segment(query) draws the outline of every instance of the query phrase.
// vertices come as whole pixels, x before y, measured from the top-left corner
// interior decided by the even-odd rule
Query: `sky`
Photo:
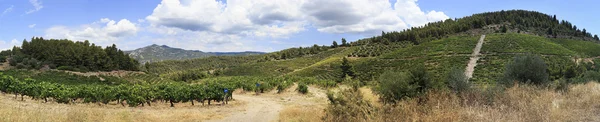
[[[15,45],[20,45],[24,39],[29,40],[33,37],[39,37],[80,41],[87,40],[101,46],[115,45],[124,50],[131,50],[153,44],[166,45],[191,50],[196,50],[216,52],[253,51],[271,52],[293,47],[317,45],[329,45],[334,41],[340,42],[341,38],[345,38],[350,41],[380,35],[382,31],[400,31],[407,28],[421,26],[427,23],[452,18],[459,18],[477,13],[503,10],[520,9],[537,11],[556,16],[560,19],[567,20],[593,34],[600,34],[600,17],[597,13],[600,1],[592,0],[409,0],[0,0],[0,50],[8,49]]]

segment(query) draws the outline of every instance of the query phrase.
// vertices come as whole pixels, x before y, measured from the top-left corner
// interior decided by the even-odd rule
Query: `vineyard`
[[[361,45],[350,54],[349,53],[348,57],[374,57],[394,51],[411,45],[411,43],[405,42],[400,42],[398,43],[394,43],[386,45],[382,44],[381,44]]]
[[[115,102],[124,106],[126,104],[131,107],[150,105],[152,102],[161,101],[165,101],[170,103],[172,107],[177,103],[184,102],[190,102],[194,106],[194,100],[203,104],[207,101],[210,106],[211,101],[221,101],[233,98],[231,92],[223,92],[226,90],[232,91],[239,88],[248,91],[255,91],[262,92],[276,89],[279,91],[286,89],[296,82],[303,84],[313,84],[325,87],[332,87],[337,84],[332,81],[317,80],[313,78],[291,77],[278,77],[274,78],[266,77],[249,77],[245,76],[212,78],[196,81],[190,84],[181,82],[148,82],[124,83],[117,85],[101,84],[71,85],[28,78],[16,78],[10,75],[0,74],[0,91],[7,93],[14,94],[16,98],[20,95],[23,101],[25,95],[34,99],[48,101],[49,99],[61,103],[69,104],[70,103],[100,103],[107,104],[110,102]],[[138,77],[143,75],[135,75]]]

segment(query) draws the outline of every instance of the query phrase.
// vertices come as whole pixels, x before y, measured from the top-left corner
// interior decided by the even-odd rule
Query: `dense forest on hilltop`
[[[511,10],[507,11],[501,10],[503,11],[480,13],[458,19],[449,19],[442,21],[429,23],[422,27],[414,27],[401,31],[387,32],[382,32],[381,36],[370,38],[360,40],[352,43],[352,45],[362,45],[370,43],[381,43],[405,41],[409,41],[418,44],[435,39],[439,39],[455,33],[465,32],[469,30],[483,28],[489,25],[499,25],[499,32],[505,32],[508,30],[518,30],[515,32],[531,32],[538,35],[547,35],[555,38],[559,37],[570,38],[577,37],[584,40],[600,41],[597,35],[593,35],[583,28],[579,28],[568,21],[564,20],[559,21],[555,14],[554,16],[534,11],[520,10]]]
[[[130,57],[114,45],[103,48],[87,41],[79,42],[63,39],[59,40],[55,39],[50,39],[48,40],[41,37],[34,37],[30,41],[24,40],[21,47],[14,46],[11,50],[1,52],[0,57],[8,57],[10,65],[20,69],[39,69],[48,66],[48,68],[55,68],[63,70],[82,71],[100,71],[123,70],[138,70],[139,64],[136,60]]]

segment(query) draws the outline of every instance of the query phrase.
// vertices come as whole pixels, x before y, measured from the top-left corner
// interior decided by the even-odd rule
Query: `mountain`
[[[175,48],[164,45],[158,45],[154,44],[152,45],[130,51],[124,51],[132,57],[137,60],[141,63],[151,62],[155,62],[167,60],[180,60],[200,58],[214,56],[227,56],[248,55],[256,55],[265,54],[262,52],[255,52],[251,51],[241,52],[204,52],[196,50],[186,50],[178,48]]]

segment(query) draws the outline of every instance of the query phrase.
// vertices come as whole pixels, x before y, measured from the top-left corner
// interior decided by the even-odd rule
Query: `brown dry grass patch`
[[[504,90],[476,90],[467,93],[457,94],[447,91],[432,91],[425,95],[417,98],[399,101],[394,105],[383,105],[382,107],[374,106],[375,111],[364,117],[345,121],[442,121],[505,121],[518,122],[541,121],[600,121],[600,84],[591,81],[590,83],[574,85],[570,87],[568,92],[558,92],[552,89],[540,88],[533,86],[525,86],[515,87]],[[345,103],[352,106],[337,106],[330,105],[325,119],[338,118],[351,118],[350,114],[338,113],[341,111],[348,111],[345,113],[361,113],[351,111],[356,110],[361,110],[355,108],[367,108],[371,106],[359,106],[368,104],[363,104]],[[366,100],[362,95],[352,94],[341,97],[350,101],[365,102],[355,98]]]
[[[30,100],[20,101],[20,98],[14,100],[14,96],[7,94],[0,94],[0,121],[7,122],[32,122],[37,121],[74,122],[87,121],[110,122],[118,122],[141,121],[153,122],[190,121],[199,121],[215,119],[219,119],[234,111],[238,111],[238,106],[242,106],[247,103],[238,101],[231,102],[227,105],[221,105],[217,104],[201,106],[201,104],[197,104],[191,107],[191,103],[182,103],[176,104],[176,107],[171,108],[168,103],[156,102],[152,104],[152,106],[130,108],[115,104],[104,105],[92,104],[61,104],[53,102],[43,103],[42,101]]]

